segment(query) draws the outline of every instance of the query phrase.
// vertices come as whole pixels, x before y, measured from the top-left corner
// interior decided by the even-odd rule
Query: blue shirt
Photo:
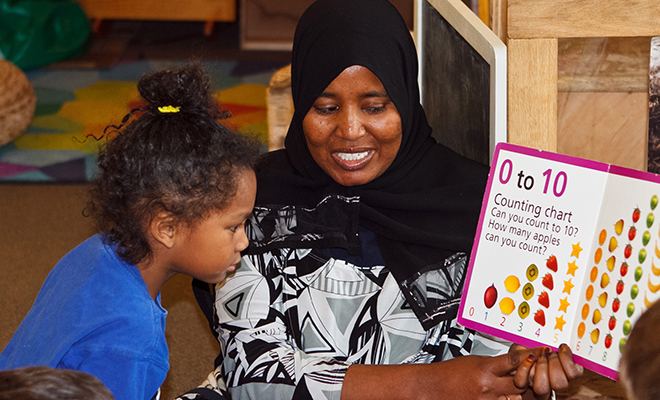
[[[111,391],[117,400],[151,399],[158,391],[169,369],[168,352],[165,336],[165,323],[167,312],[160,304],[160,294],[155,302],[150,296],[146,285],[137,267],[119,259],[113,246],[105,245],[100,234],[91,237],[63,257],[50,273],[44,283],[33,306],[0,356],[0,369],[9,369],[37,365],[84,371],[98,377]]]

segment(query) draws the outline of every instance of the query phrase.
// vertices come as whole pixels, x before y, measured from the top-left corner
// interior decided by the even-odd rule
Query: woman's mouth
[[[361,168],[369,162],[373,155],[373,151],[363,151],[359,152],[336,152],[332,153],[333,157],[339,166],[343,169],[351,171],[356,170]]]

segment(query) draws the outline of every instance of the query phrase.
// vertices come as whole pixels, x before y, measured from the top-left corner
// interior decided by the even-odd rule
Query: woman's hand
[[[515,373],[514,378],[514,383],[517,389],[523,390],[529,388],[537,400],[548,400],[554,390],[565,390],[569,386],[569,381],[577,378],[581,376],[583,372],[583,368],[575,363],[573,359],[573,354],[570,348],[566,344],[562,344],[556,352],[552,352],[549,347],[542,347],[531,349],[526,349],[516,346],[512,347],[511,351],[524,355],[524,359]]]

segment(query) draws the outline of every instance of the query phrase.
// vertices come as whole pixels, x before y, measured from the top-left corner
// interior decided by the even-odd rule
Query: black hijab
[[[470,253],[487,177],[487,168],[460,156],[435,142],[420,102],[417,78],[418,67],[415,46],[404,21],[395,7],[385,0],[317,0],[303,14],[296,29],[292,57],[292,91],[295,111],[285,142],[285,149],[268,154],[258,173],[257,205],[289,205],[314,206],[328,194],[359,196],[359,225],[375,233],[381,253],[389,269],[400,283],[431,265],[443,262],[446,257],[457,252]],[[316,164],[307,147],[302,127],[303,119],[320,93],[346,68],[353,65],[361,65],[372,71],[381,81],[401,116],[402,126],[402,142],[396,158],[384,174],[365,185],[348,187],[340,186]]]

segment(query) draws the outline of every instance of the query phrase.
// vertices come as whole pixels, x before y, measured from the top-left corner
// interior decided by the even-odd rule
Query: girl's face
[[[233,271],[241,258],[240,252],[248,246],[249,242],[245,232],[245,224],[251,213],[254,206],[256,193],[256,179],[254,171],[247,169],[240,173],[237,190],[235,195],[224,209],[212,212],[209,216],[191,228],[185,228],[178,232],[181,236],[175,245],[179,250],[173,258],[174,268],[177,272],[188,275],[208,283],[218,283],[224,280],[229,272]]]
[[[303,120],[303,131],[312,157],[321,168],[338,183],[344,186],[363,185],[382,175],[394,160],[401,144],[402,136],[401,117],[378,77],[365,67],[356,65],[347,68],[333,80],[315,102]]]

